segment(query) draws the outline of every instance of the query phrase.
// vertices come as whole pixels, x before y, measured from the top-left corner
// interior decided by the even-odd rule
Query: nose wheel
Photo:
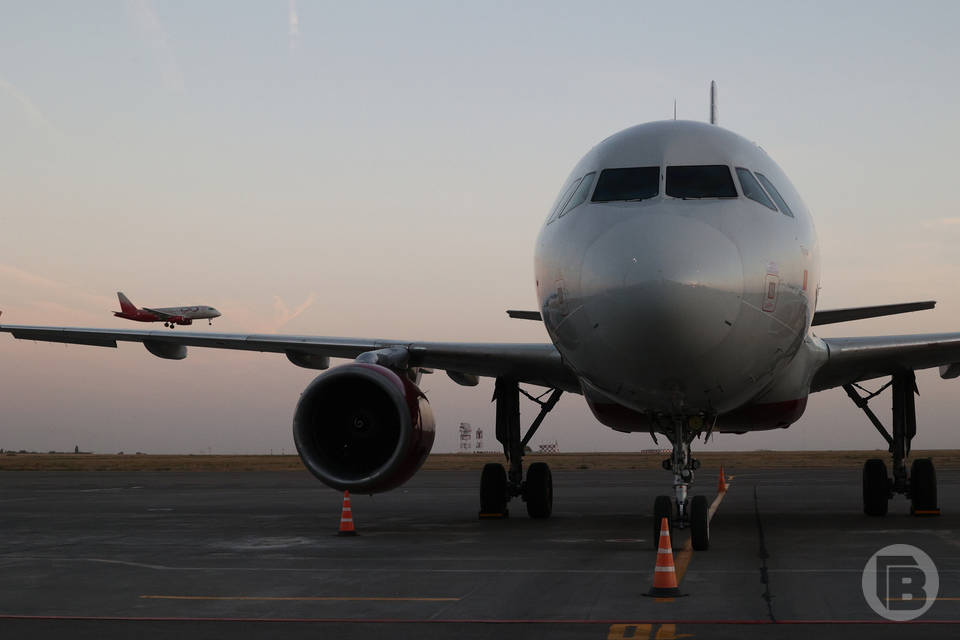
[[[681,529],[690,527],[691,535],[691,545],[694,550],[708,550],[710,537],[709,526],[709,505],[705,496],[688,496],[689,487],[694,478],[694,473],[700,466],[700,462],[691,456],[690,443],[700,432],[691,426],[689,419],[676,419],[673,431],[666,434],[673,446],[673,452],[670,458],[665,459],[662,464],[663,468],[673,472],[674,498],[663,494],[655,499],[653,513],[653,533],[652,538],[654,549],[658,543],[661,519],[666,517],[672,531],[674,527]]]

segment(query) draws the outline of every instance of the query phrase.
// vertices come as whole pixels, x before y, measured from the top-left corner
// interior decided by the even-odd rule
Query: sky
[[[759,143],[787,172],[814,214],[824,259],[820,309],[936,298],[936,311],[819,328],[822,336],[960,331],[960,206],[955,195],[960,101],[958,3],[846,2],[473,2],[6,2],[0,27],[0,305],[7,323],[132,328],[112,315],[120,289],[141,307],[208,304],[223,312],[211,330],[458,341],[548,341],[541,324],[506,318],[506,308],[536,308],[532,262],[535,237],[569,169],[598,141],[632,124],[673,117],[707,120],[709,81],[718,81],[720,124]],[[281,355],[192,349],[184,362],[157,360],[136,343],[109,349],[24,342],[0,335],[0,449],[243,453],[292,452],[291,418],[300,393],[317,372],[294,367]],[[812,395],[805,417],[786,431],[714,436],[707,449],[867,449],[884,443],[840,389]],[[561,450],[639,450],[653,446],[648,434],[621,435],[597,423],[579,396],[566,395],[532,443],[558,441]],[[459,422],[492,428],[491,382],[463,389],[440,373],[423,378],[439,424],[435,452],[456,450]],[[916,448],[960,447],[957,383],[920,372]],[[524,423],[536,416],[530,404],[523,406]],[[886,420],[888,399],[876,406]]]

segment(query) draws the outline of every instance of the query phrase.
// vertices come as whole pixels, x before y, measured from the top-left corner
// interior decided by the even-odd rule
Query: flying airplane
[[[930,459],[907,461],[916,427],[914,370],[939,367],[943,379],[960,376],[960,333],[820,339],[811,329],[815,326],[933,308],[931,301],[831,310],[816,310],[820,281],[820,249],[811,214],[783,171],[757,144],[716,124],[715,102],[711,103],[710,123],[670,120],[632,126],[601,141],[580,160],[564,182],[536,240],[534,273],[538,310],[507,311],[513,317],[541,321],[551,341],[536,344],[415,342],[383,339],[126,330],[3,325],[0,329],[20,339],[115,347],[118,341],[139,342],[160,359],[185,359],[188,346],[282,353],[295,365],[323,371],[302,392],[293,418],[293,435],[302,462],[319,480],[336,489],[370,494],[397,488],[414,475],[432,448],[435,422],[427,399],[418,386],[422,375],[441,369],[459,385],[476,386],[480,376],[495,378],[495,427],[509,466],[487,463],[480,478],[480,515],[505,515],[510,499],[521,497],[531,518],[551,516],[553,494],[550,468],[540,461],[523,468],[524,448],[564,392],[582,395],[600,423],[618,431],[647,433],[670,441],[673,453],[662,464],[673,475],[673,495],[658,495],[653,506],[653,533],[664,516],[673,525],[690,528],[694,549],[709,548],[708,500],[688,492],[699,464],[690,452],[692,443],[715,432],[739,433],[788,427],[803,415],[809,394],[841,386],[889,444],[891,466],[879,457],[865,461],[862,474],[863,510],[869,516],[885,516],[894,493],[909,497],[913,515],[938,514],[936,474]],[[888,377],[893,399],[892,425],[888,430],[867,404],[880,392],[866,392],[860,382]],[[524,433],[519,412],[521,394],[539,405],[539,414]],[[353,359],[330,370],[330,358]],[[520,384],[545,389],[536,396]]]
[[[212,325],[212,319],[221,316],[220,312],[214,308],[209,306],[167,307],[157,308],[137,308],[122,291],[117,293],[121,308],[121,312],[113,312],[116,317],[142,322],[156,322],[163,321],[165,327],[173,328],[177,325],[191,325],[195,319],[208,319],[208,324]]]

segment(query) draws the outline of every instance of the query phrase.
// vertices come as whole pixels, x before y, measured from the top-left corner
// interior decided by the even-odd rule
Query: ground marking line
[[[692,539],[689,537],[677,555],[677,575],[678,585],[682,580],[684,575],[692,558]],[[724,492],[718,493],[708,509],[708,525],[713,518],[721,502],[729,490],[730,482],[726,481],[727,488]],[[731,475],[729,479],[734,478]]]
[[[754,619],[679,619],[675,618],[655,620],[647,619],[616,619],[540,618],[518,619],[475,618],[295,618],[219,617],[182,616],[178,617],[154,616],[105,616],[20,614],[0,613],[0,620],[72,621],[171,622],[208,622],[283,623],[354,624],[489,625],[559,625],[608,626],[614,624],[670,624],[697,625],[828,625],[889,625],[889,621],[882,619],[788,619],[775,621]],[[960,625],[960,619],[916,619],[897,623],[901,625]]]
[[[292,596],[287,597],[279,596],[227,596],[153,595],[140,595],[140,599],[171,600],[209,601],[313,601],[318,602],[329,601],[334,602],[357,601],[382,602],[456,602],[462,599],[454,597],[372,597],[330,596],[304,596],[300,597]]]

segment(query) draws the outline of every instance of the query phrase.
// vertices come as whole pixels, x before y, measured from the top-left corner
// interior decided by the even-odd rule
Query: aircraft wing
[[[960,333],[840,338],[822,338],[828,349],[829,358],[814,376],[811,391],[819,391],[851,383],[890,375],[897,370],[907,369],[912,370],[941,367],[941,376],[945,378],[956,377],[960,366]]]
[[[170,359],[182,359],[186,354],[186,346],[278,353],[284,353],[293,363],[310,368],[321,368],[324,357],[353,358],[367,352],[394,347],[405,347],[409,366],[446,370],[453,380],[470,385],[469,376],[515,377],[518,381],[580,393],[580,386],[575,374],[563,363],[560,355],[552,344],[526,343],[449,343],[266,334],[244,334],[127,330],[35,326],[1,325],[0,331],[11,333],[14,338],[39,341],[109,347],[116,347],[118,342],[140,342],[154,355]]]
[[[164,320],[169,319],[175,317],[175,315],[161,310],[149,308],[144,307],[142,310],[151,313],[155,315],[160,319]]]

